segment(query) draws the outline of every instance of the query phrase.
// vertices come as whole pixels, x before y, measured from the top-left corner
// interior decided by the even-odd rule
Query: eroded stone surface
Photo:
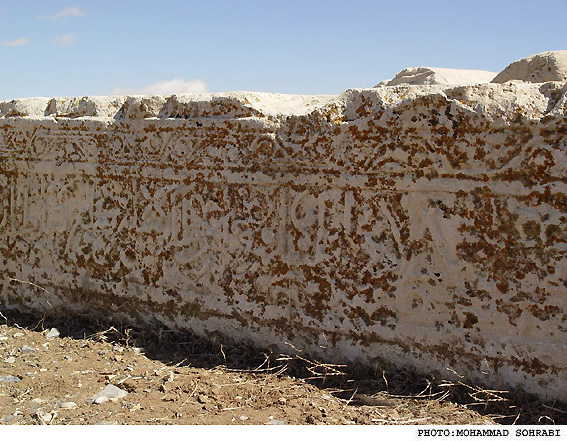
[[[567,81],[567,50],[553,51],[545,52],[517,60],[509,65],[492,80],[493,83],[502,83],[513,80],[540,83],[552,81],[559,81],[563,82]]]
[[[566,85],[510,83],[452,87],[404,86],[348,91],[336,97],[297,96],[245,93],[159,97],[32,99],[0,103],[0,260],[2,302],[5,306],[65,312],[85,311],[138,321],[157,319],[170,326],[189,328],[203,334],[218,333],[289,351],[289,344],[327,360],[384,360],[451,377],[448,367],[477,381],[500,387],[519,385],[546,398],[566,396],[567,390],[567,278]]]

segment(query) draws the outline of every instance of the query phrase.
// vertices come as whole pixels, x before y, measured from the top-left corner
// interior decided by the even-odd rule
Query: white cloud
[[[139,90],[120,88],[122,89],[115,89],[109,94],[114,95],[165,95],[189,93],[203,93],[207,92],[207,86],[205,82],[201,80],[185,80],[178,78],[170,81],[160,81],[149,85]]]
[[[48,20],[55,20],[60,19],[66,17],[81,17],[86,15],[85,12],[76,7],[66,7],[57,13],[51,16],[38,16],[37,18]]]
[[[10,47],[15,47],[22,46],[26,45],[29,41],[29,38],[26,38],[22,37],[15,40],[10,41],[6,41],[0,42],[0,45]]]
[[[69,33],[64,35],[60,37],[56,37],[54,40],[55,43],[62,46],[73,46],[75,42],[75,37],[73,34]]]

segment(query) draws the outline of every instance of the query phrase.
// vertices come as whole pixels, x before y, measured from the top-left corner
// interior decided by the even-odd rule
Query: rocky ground
[[[247,346],[224,345],[217,341],[204,341],[192,335],[156,328],[151,333],[73,318],[58,320],[4,312],[0,316],[0,385],[0,424],[347,424],[430,424],[565,423],[566,409],[553,403],[538,403],[517,397],[511,398],[466,384],[454,385],[404,372],[364,371],[347,366],[326,365],[300,355],[288,356],[266,353]]]

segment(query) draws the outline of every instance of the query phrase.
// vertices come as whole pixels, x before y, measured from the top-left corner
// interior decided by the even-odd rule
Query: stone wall
[[[0,245],[1,300],[4,308],[31,308],[64,314],[87,311],[139,323],[152,320],[209,335],[215,333],[287,351],[293,346],[325,360],[391,363],[451,377],[451,369],[468,378],[496,387],[522,387],[547,399],[567,396],[567,87],[560,83],[530,84],[510,83],[455,87],[404,86],[348,91],[339,96],[291,96],[251,93],[157,97],[98,97],[55,99],[26,99],[0,103]]]

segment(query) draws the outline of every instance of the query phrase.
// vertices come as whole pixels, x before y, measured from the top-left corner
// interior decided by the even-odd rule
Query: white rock
[[[392,79],[388,81],[382,81],[374,87],[386,86],[407,85],[467,85],[491,82],[497,73],[488,71],[427,67],[411,67],[401,71]]]
[[[491,83],[504,83],[508,81],[515,80],[537,83],[552,81],[558,81],[567,82],[567,50],[559,50],[557,51],[543,52],[529,57],[520,59],[515,61],[508,66],[493,79]]]
[[[56,328],[52,328],[46,335],[46,338],[52,338],[59,337],[60,333]]]
[[[23,345],[23,347],[21,349],[22,352],[27,353],[34,353],[37,351],[32,348],[31,348],[27,345]]]
[[[4,359],[4,361],[5,363],[12,364],[16,361],[15,357],[11,356]]]
[[[77,407],[77,404],[74,402],[61,402],[58,407],[62,409],[73,409]]]
[[[99,396],[101,397],[97,397],[93,402],[95,404],[101,404],[106,402],[109,401],[109,398],[104,396]]]
[[[0,382],[18,382],[22,380],[18,377],[10,375],[6,375],[8,376],[0,376]]]
[[[111,399],[117,399],[125,397],[129,393],[115,386],[110,384],[104,390],[90,398],[90,403],[100,404],[107,401]]]

